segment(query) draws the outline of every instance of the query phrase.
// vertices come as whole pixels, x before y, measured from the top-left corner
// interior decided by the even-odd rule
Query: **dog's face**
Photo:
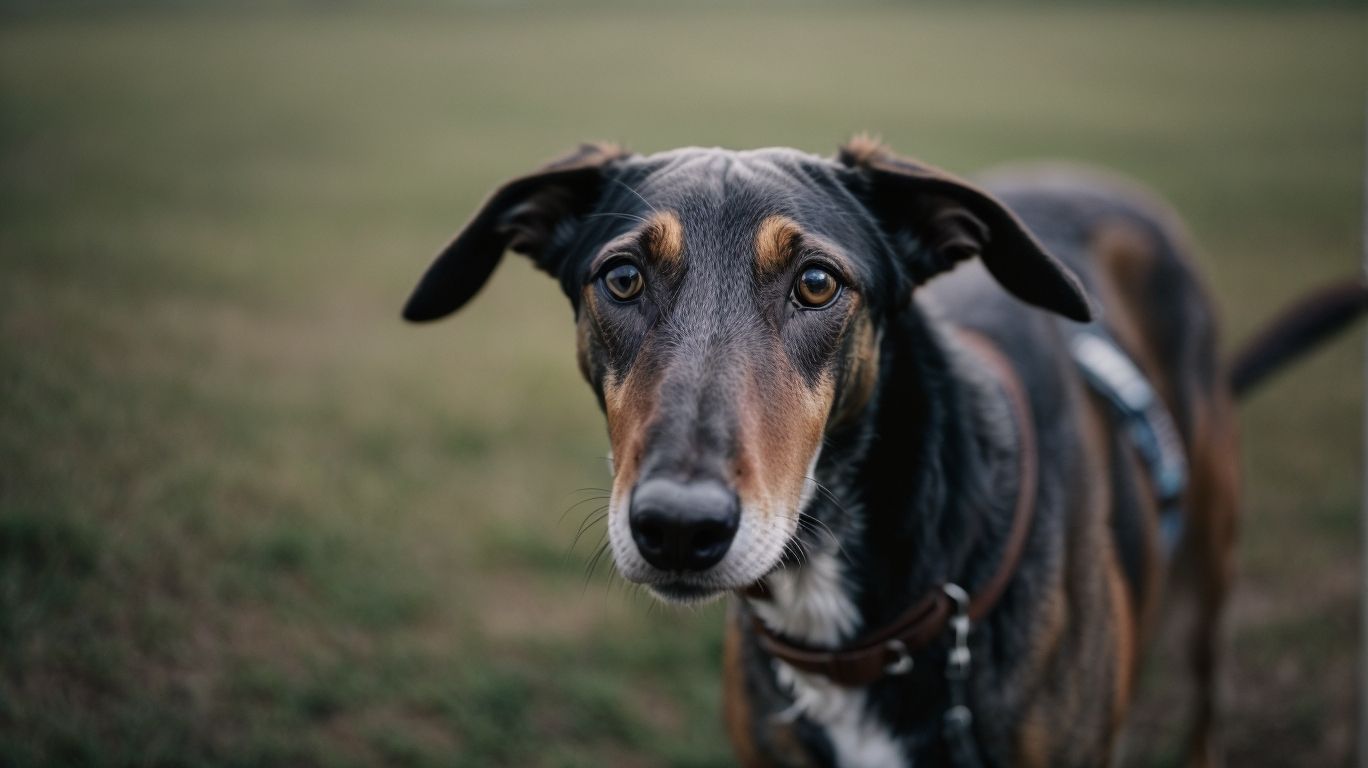
[[[991,198],[943,173],[891,156],[876,145],[859,142],[831,160],[787,150],[687,149],[644,158],[593,145],[499,190],[432,266],[405,309],[415,321],[444,316],[468,300],[490,274],[506,246],[526,254],[559,279],[576,312],[579,363],[606,415],[615,468],[608,521],[611,546],[620,574],[668,600],[693,601],[751,585],[778,566],[798,534],[800,516],[816,488],[815,471],[825,436],[860,420],[876,384],[882,331],[891,316],[909,306],[912,286],[966,258],[980,255],[1004,286],[1024,299],[1072,316],[1086,318],[1088,308],[1074,280]]]
[[[613,220],[602,235],[589,237],[574,266],[581,368],[600,396],[607,419],[615,470],[608,520],[612,551],[621,574],[668,598],[693,599],[753,583],[778,563],[814,488],[812,478],[824,433],[837,410],[856,412],[869,391],[877,364],[877,326],[870,306],[889,302],[878,287],[896,284],[897,273],[872,245],[874,234],[853,195],[833,185],[820,189],[809,183],[821,162],[791,152],[731,153],[689,150],[658,159],[648,173],[630,175],[596,212]]]

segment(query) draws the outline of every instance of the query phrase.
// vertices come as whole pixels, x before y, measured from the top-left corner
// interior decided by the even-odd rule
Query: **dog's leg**
[[[1238,506],[1238,448],[1230,398],[1222,392],[1213,398],[1212,407],[1198,418],[1192,461],[1192,503],[1189,536],[1195,592],[1195,609],[1190,648],[1195,698],[1189,748],[1190,765],[1208,768],[1223,764],[1217,733],[1217,713],[1220,693],[1219,670],[1224,609],[1234,577],[1235,565],[1235,540]]]

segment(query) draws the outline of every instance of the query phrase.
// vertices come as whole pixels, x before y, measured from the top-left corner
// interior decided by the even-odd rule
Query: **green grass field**
[[[1301,290],[1357,268],[1363,158],[1363,12],[995,6],[602,10],[411,7],[392,14],[322,7],[240,14],[169,9],[7,17],[0,21],[0,765],[712,766],[730,764],[719,716],[720,610],[664,611],[604,576],[584,576],[602,527],[571,543],[607,478],[602,420],[575,370],[570,309],[551,282],[511,258],[483,295],[454,321],[416,330],[398,322],[399,306],[428,259],[494,185],[585,139],[617,139],[646,152],[683,144],[794,145],[825,153],[855,130],[872,129],[897,148],[962,173],[1016,158],[1061,157],[1107,165],[1154,185],[1189,217],[1233,342]],[[1348,765],[1353,743],[1363,333],[1342,337],[1242,408],[1248,491],[1238,598],[1231,621],[1228,736],[1233,766]],[[1148,670],[1130,751],[1134,765],[1175,765],[1182,670],[1162,652]]]

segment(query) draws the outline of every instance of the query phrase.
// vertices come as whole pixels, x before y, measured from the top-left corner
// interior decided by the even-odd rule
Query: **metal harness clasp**
[[[945,594],[955,603],[955,612],[949,623],[953,633],[952,644],[946,663],[946,677],[949,690],[950,705],[943,716],[943,732],[947,743],[951,765],[957,768],[981,768],[982,764],[973,732],[973,716],[968,704],[967,691],[971,657],[968,641],[971,625],[968,613],[970,600],[966,592],[957,585],[950,583],[943,586]]]
[[[953,680],[962,680],[968,677],[971,658],[971,653],[968,644],[970,621],[968,614],[969,598],[966,592],[958,585],[951,583],[944,585],[943,590],[955,604],[955,612],[949,623],[953,633],[952,646],[947,661],[947,677]]]

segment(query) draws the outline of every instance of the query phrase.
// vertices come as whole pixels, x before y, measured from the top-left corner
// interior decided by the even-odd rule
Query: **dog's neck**
[[[1016,444],[1003,396],[983,364],[953,342],[952,330],[914,309],[903,313],[882,335],[879,384],[860,421],[831,437],[818,465],[817,478],[829,493],[818,493],[807,514],[827,522],[827,527],[808,526],[805,533],[806,558],[768,577],[770,599],[751,602],[758,615],[776,632],[803,644],[832,648],[887,624],[932,589],[951,580],[971,590],[994,570],[1014,501]]]

